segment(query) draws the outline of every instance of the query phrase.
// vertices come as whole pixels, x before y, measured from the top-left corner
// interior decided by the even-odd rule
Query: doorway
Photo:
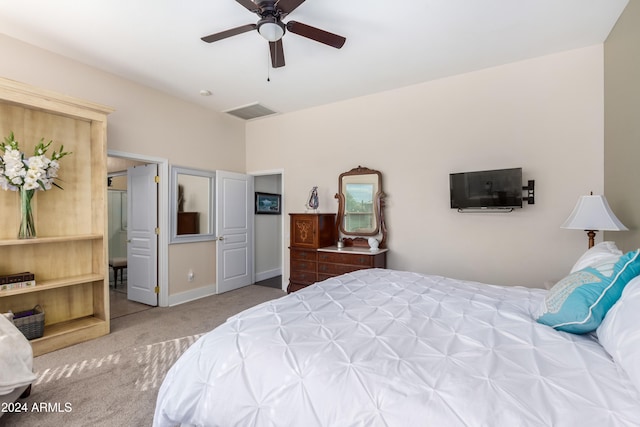
[[[127,197],[126,174],[116,172],[108,175],[107,205],[108,209],[108,262],[110,309],[111,319],[119,317],[148,309],[146,305],[135,302],[129,301],[127,293],[128,274],[127,263]]]
[[[131,196],[127,187],[128,175],[127,170],[135,166],[150,165],[157,166],[158,186],[158,199],[153,203],[157,206],[154,210],[157,214],[157,229],[162,230],[168,230],[167,198],[168,188],[168,160],[164,159],[108,150],[107,166],[109,189],[109,259],[117,258],[125,260],[132,254],[128,254],[127,229],[132,225],[131,208],[126,200],[130,200]],[[127,282],[131,276],[127,267],[116,269],[109,267],[109,276],[112,318],[151,307],[149,305],[134,303],[127,294],[130,287]],[[157,306],[168,306],[168,275],[167,258],[168,232],[157,235],[157,252],[154,256],[154,262],[157,266]],[[117,270],[118,276],[114,277]]]
[[[272,287],[276,287],[285,290],[286,285],[283,279],[285,242],[286,219],[284,214],[276,215],[269,214],[265,215],[256,214],[254,218],[255,240],[255,254],[254,258],[255,266],[255,280],[256,284]],[[254,176],[254,184],[255,192],[277,194],[281,195],[280,199],[283,204],[284,198],[283,169],[250,173]],[[280,212],[285,212],[284,206],[280,206]]]

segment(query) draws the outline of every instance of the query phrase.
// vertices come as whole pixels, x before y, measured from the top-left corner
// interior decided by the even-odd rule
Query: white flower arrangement
[[[52,142],[44,143],[43,137],[34,149],[34,155],[25,159],[25,154],[19,149],[19,144],[12,131],[0,145],[0,150],[3,154],[0,158],[0,188],[11,191],[28,190],[49,190],[53,186],[61,188],[55,181],[60,167],[59,160],[70,153],[64,152],[64,148],[61,144],[59,151],[54,151],[50,159],[45,155]]]

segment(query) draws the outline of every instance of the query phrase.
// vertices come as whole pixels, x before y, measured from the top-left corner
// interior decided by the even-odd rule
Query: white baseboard
[[[197,288],[189,291],[181,292],[177,294],[169,295],[169,302],[168,306],[173,306],[216,294],[216,285],[208,285],[206,286]]]
[[[257,282],[275,277],[282,275],[282,270],[281,268],[277,268],[275,269],[274,269],[262,272],[256,272],[255,277],[255,281]]]
[[[169,295],[169,301],[168,306],[174,306],[216,294],[216,285],[214,284],[178,293],[177,294]],[[255,278],[256,282],[279,276],[282,274],[281,268],[272,269],[272,270],[256,273]]]

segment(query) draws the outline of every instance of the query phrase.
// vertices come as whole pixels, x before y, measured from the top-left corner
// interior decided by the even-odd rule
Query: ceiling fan
[[[256,29],[269,42],[271,61],[274,68],[283,67],[285,64],[282,37],[287,31],[333,47],[339,49],[344,45],[346,38],[296,21],[289,21],[285,24],[282,20],[306,0],[255,0],[235,0],[241,5],[251,12],[257,14],[260,18],[256,24],[249,24],[206,36],[201,38],[204,42],[210,43]]]

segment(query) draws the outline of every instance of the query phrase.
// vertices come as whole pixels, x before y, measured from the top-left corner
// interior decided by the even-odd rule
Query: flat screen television
[[[523,197],[522,168],[466,172],[450,174],[450,194],[451,208],[460,209],[522,208]]]

